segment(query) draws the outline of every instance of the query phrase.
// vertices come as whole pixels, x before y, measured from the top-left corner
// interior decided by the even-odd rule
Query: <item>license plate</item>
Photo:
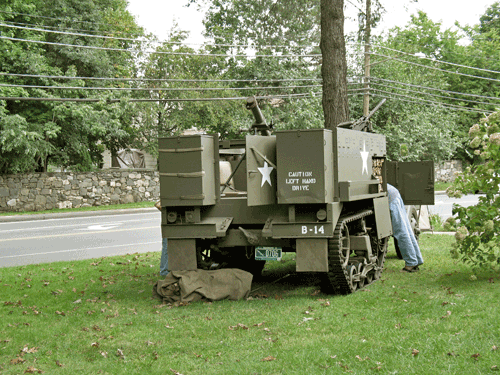
[[[255,252],[255,259],[258,260],[281,260],[282,256],[282,248],[280,247],[256,247]]]

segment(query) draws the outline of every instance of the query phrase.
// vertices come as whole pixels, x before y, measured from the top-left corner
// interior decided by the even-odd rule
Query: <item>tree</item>
[[[323,109],[325,120],[325,128],[335,128],[338,124],[349,120],[349,110],[347,96],[347,72],[346,53],[344,35],[344,25],[343,0],[321,0],[321,36],[322,66],[323,88]]]
[[[259,99],[259,104],[266,114],[266,119],[274,123],[276,129],[322,127],[322,109],[318,99],[314,94],[320,87],[320,61],[318,48],[320,31],[320,9],[318,0],[288,0],[276,2],[251,1],[247,0],[205,0],[208,7],[204,23],[206,29],[205,35],[216,43],[206,47],[206,51],[215,54],[224,54],[225,57],[213,58],[208,69],[211,75],[227,82],[226,87],[239,90],[231,90],[232,96],[275,96],[275,99]],[[302,95],[306,98],[298,101],[287,95]],[[242,102],[232,104],[242,109]],[[246,121],[239,126],[248,124],[248,113],[246,113]]]
[[[455,205],[453,211],[458,221],[458,228],[456,232],[456,242],[451,251],[452,256],[474,266],[483,267],[490,265],[500,266],[500,176],[499,172],[500,168],[500,112],[495,112],[471,127],[469,133],[470,139],[470,147],[474,149],[474,153],[479,157],[482,163],[468,168],[455,180],[453,185],[447,190],[448,196],[459,197],[470,192],[481,191],[486,195],[479,197],[479,202],[476,206],[462,207]]]
[[[460,144],[464,132],[457,124],[460,118],[458,109],[448,105],[459,105],[451,94],[446,94],[452,90],[448,82],[449,74],[433,68],[445,69],[439,62],[443,57],[444,51],[457,50],[459,38],[458,32],[448,30],[441,30],[441,25],[430,20],[425,13],[420,12],[416,15],[412,15],[410,23],[403,28],[397,27],[390,30],[387,35],[378,38],[374,44],[375,56],[371,61],[371,88],[374,95],[389,97],[388,101],[373,117],[374,127],[378,133],[386,134],[388,155],[391,160],[407,161],[424,160],[440,161],[450,159]]]
[[[72,0],[24,1],[8,0],[4,12],[0,14],[0,19],[10,26],[5,26],[1,35],[11,39],[1,39],[0,70],[7,73],[0,76],[0,82],[6,86],[0,87],[0,97],[31,97],[47,99],[52,101],[5,100],[0,102],[4,115],[0,124],[0,159],[6,160],[0,167],[0,173],[18,173],[47,170],[48,164],[80,170],[89,170],[99,165],[102,159],[102,151],[105,146],[112,151],[127,144],[132,134],[130,108],[121,103],[106,105],[107,100],[111,97],[110,92],[86,89],[90,87],[113,88],[124,85],[110,80],[91,80],[92,77],[107,78],[130,77],[135,71],[132,53],[107,50],[102,48],[128,49],[133,47],[134,39],[103,39],[101,35],[124,36],[122,32],[142,33],[126,10],[126,0],[76,1]],[[84,104],[57,101],[61,98],[82,99],[93,98],[102,102]],[[28,86],[45,86],[62,87],[48,89]],[[113,98],[126,97],[127,94],[112,94]],[[90,77],[77,80],[71,77]],[[18,137],[24,137],[21,143]]]
[[[498,32],[500,29],[500,2],[497,1],[490,6],[486,11],[485,14],[480,17],[480,21],[479,30],[481,34],[485,34],[495,30]]]

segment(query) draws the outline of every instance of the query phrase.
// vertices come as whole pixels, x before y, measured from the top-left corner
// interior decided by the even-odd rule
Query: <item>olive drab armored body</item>
[[[296,272],[314,272],[321,278],[322,289],[328,293],[348,294],[380,278],[392,230],[386,186],[387,182],[386,142],[384,136],[371,132],[366,122],[343,125],[334,129],[284,130],[273,134],[254,98],[247,98],[247,106],[253,113],[256,120],[244,140],[220,140],[214,135],[194,135],[159,138],[160,195],[162,210],[162,236],[168,239],[169,270],[240,268],[256,274],[261,272],[266,261],[280,259],[284,252],[295,252]],[[420,171],[406,173],[401,166],[392,166],[391,171],[398,177],[390,177],[412,197],[416,196],[416,185],[429,192],[430,178],[423,178]]]

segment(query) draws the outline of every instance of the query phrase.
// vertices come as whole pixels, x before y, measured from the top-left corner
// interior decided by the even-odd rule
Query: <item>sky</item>
[[[419,10],[425,11],[433,22],[441,22],[444,28],[451,28],[457,20],[462,25],[468,24],[472,25],[478,23],[480,17],[495,0],[420,0],[416,3],[412,3],[408,0],[380,0],[387,11],[383,18],[381,28],[386,29],[396,26],[405,26],[410,19],[410,14],[414,14]],[[186,8],[187,0],[129,0],[128,10],[136,17],[136,22],[145,28],[147,32],[151,32],[162,40],[166,40],[174,22],[179,23],[179,29],[190,31],[189,43],[203,43],[202,28],[203,13],[197,11],[196,4]],[[355,0],[345,1],[346,9],[346,15],[355,15],[357,10],[351,3],[358,4]],[[346,19],[345,28],[346,32],[357,30],[357,21]],[[379,27],[375,32],[380,31]]]

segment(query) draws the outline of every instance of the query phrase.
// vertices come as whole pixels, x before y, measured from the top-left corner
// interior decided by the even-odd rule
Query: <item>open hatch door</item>
[[[401,195],[405,205],[434,205],[434,161],[419,161],[417,162],[386,162],[386,176],[387,182],[398,189]]]

